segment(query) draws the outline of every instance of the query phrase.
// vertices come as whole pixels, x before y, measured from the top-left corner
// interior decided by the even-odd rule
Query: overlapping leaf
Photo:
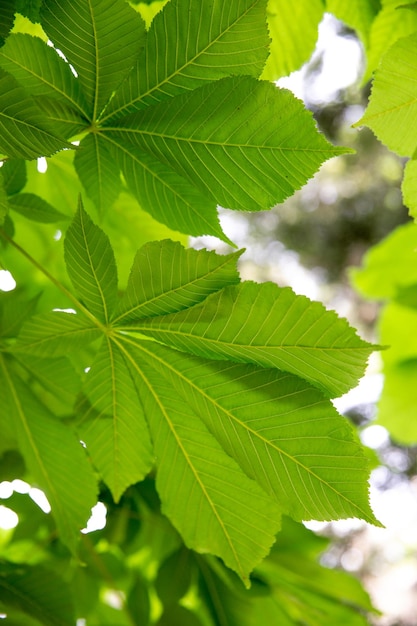
[[[7,609],[14,607],[23,611],[28,618],[38,618],[44,626],[73,626],[75,618],[75,611],[73,601],[68,583],[54,572],[38,565],[30,566],[3,561],[0,565],[0,600]]]
[[[33,159],[39,156],[47,156],[70,146],[63,140],[57,137],[40,110],[12,75],[0,68],[0,152],[13,158]]]
[[[305,183],[325,160],[347,150],[332,146],[317,132],[312,117],[290,92],[248,77],[223,79],[125,117],[109,128],[112,134],[150,153],[189,180],[203,192],[215,198],[222,206],[242,210],[262,210],[282,201]]]
[[[302,379],[311,380],[329,393],[344,390],[355,382],[371,349],[341,320],[318,304],[273,285],[240,284],[235,265],[238,253],[222,257],[206,251],[184,250],[179,244],[168,241],[147,244],[136,255],[124,297],[116,306],[116,271],[112,250],[104,233],[89,219],[81,204],[64,241],[68,270],[75,288],[83,298],[85,315],[56,312],[34,318],[25,324],[15,349],[39,355],[54,349],[56,356],[84,338],[92,340],[101,335],[105,338],[86,378],[78,408],[80,433],[94,464],[118,500],[127,486],[143,478],[155,463],[158,489],[164,509],[190,548],[218,555],[244,579],[269,550],[283,511],[299,519],[359,516],[375,523],[367,501],[366,460],[350,428],[320,393]],[[181,352],[142,338],[145,333]],[[283,369],[296,372],[299,378],[276,371]],[[204,359],[185,354],[185,350],[211,359]]]
[[[6,45],[0,50],[0,66],[23,84],[32,96],[45,96],[55,98],[66,104],[79,116],[80,120],[87,120],[87,104],[79,82],[71,70],[69,64],[65,62],[51,46],[47,46],[41,39],[25,34],[18,33],[10,36],[7,40]]]
[[[83,139],[74,158],[74,166],[85,189],[100,211],[102,212],[114,203],[120,192],[122,187],[119,169],[115,167],[114,158],[109,149],[108,143],[97,133],[92,133]]]
[[[272,39],[271,50],[262,77],[266,79],[273,80],[287,76],[307,62],[313,51],[318,37],[318,26],[323,16],[324,8],[322,0],[305,0],[294,3],[289,3],[285,0],[269,0],[267,10],[269,31]]]
[[[265,492],[274,496],[282,511],[297,519],[334,519],[340,517],[358,517],[374,523],[375,519],[370,509],[366,482],[368,474],[367,460],[348,423],[318,391],[299,378],[272,370],[246,365],[215,363],[168,349],[162,346],[137,343],[138,347],[150,361],[153,366],[165,380],[163,398],[170,397],[172,402],[179,397],[181,403],[191,406],[196,416],[192,421],[193,426],[199,418],[230,457],[234,459],[247,475],[257,482]],[[131,350],[137,364],[142,362],[141,352]],[[346,482],[347,471],[351,475]]]
[[[4,357],[0,357],[1,393],[2,406],[8,406],[7,418],[16,434],[19,448],[32,475],[39,486],[44,490],[51,505],[60,535],[63,541],[75,552],[78,540],[79,529],[83,527],[90,515],[90,511],[96,500],[96,481],[83,449],[72,432],[51,414],[13,370]]]
[[[244,74],[259,77],[267,57],[269,42],[265,16],[266,0],[231,0],[226,4],[220,0],[208,3],[197,0],[171,0],[153,21],[147,39],[146,46],[133,71],[108,108],[106,115],[116,118],[174,96],[225,76]]]
[[[159,242],[151,242],[142,247],[138,252],[133,263],[127,288],[114,317],[114,324],[127,324],[129,320],[156,316],[186,309],[205,300],[207,296],[227,286],[241,282],[236,267],[236,262],[241,252],[223,256],[205,250],[197,251],[190,249],[186,250],[177,242],[166,240]]]
[[[103,343],[89,374],[84,389],[89,401],[80,406],[82,418],[77,428],[82,440],[86,443],[90,457],[113,494],[114,500],[118,501],[127,487],[143,479],[153,466],[153,454],[147,425],[136,389],[122,354],[117,345],[107,339]]]
[[[107,236],[91,220],[87,214],[82,208],[80,201],[78,210],[65,239],[65,257],[68,273],[79,294],[89,310],[102,321],[107,322],[115,305],[117,296],[117,271],[113,251],[109,244]]]
[[[373,348],[369,344],[358,337],[353,329],[333,312],[326,311],[322,305],[296,295],[288,288],[280,288],[270,282],[260,285],[247,282],[237,286],[231,286],[211,296],[200,305],[182,312],[136,322],[134,328],[164,343],[206,358],[255,363],[263,367],[272,367],[293,373],[315,384],[329,396],[341,395],[354,385],[363,374],[366,360]]]
[[[14,347],[14,351],[23,351],[32,354],[45,357],[65,356],[70,351],[74,351],[99,338],[101,334],[97,327],[86,317],[69,313],[56,311],[35,316],[24,325],[18,341]]]
[[[152,437],[157,462],[157,486],[162,502],[163,509],[182,535],[186,544],[198,552],[214,554],[221,557],[228,566],[236,571],[247,584],[249,574],[257,563],[268,553],[280,524],[280,510],[277,504],[252,480],[240,469],[238,465],[223,449],[217,440],[212,436],[190,404],[173,392],[171,385],[153,366],[154,357],[151,350],[137,350],[135,346],[129,345],[125,352],[137,381]]]
[[[413,131],[417,122],[417,88],[415,80],[415,75],[417,67],[416,57],[417,51],[417,33],[397,41],[388,51],[383,58],[379,67],[375,74],[370,101],[363,117],[357,124],[365,124],[371,128],[378,138],[392,150],[403,156],[413,156],[417,146],[417,132]],[[399,89],[399,80],[401,85]]]
[[[45,0],[42,9],[42,24],[47,34],[57,47],[63,52],[70,63],[75,67],[89,107],[90,119],[95,121],[113,93],[131,68],[140,48],[142,38],[144,34],[144,25],[138,13],[132,10],[126,2],[114,2],[114,0],[77,0],[63,3],[58,0]]]

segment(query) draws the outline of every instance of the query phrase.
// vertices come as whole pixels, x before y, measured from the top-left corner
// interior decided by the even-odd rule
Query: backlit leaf
[[[50,414],[46,408],[28,388],[7,366],[3,356],[0,360],[0,368],[2,395],[6,397],[10,412],[8,416],[16,432],[20,450],[31,473],[48,498],[63,542],[75,553],[80,530],[85,524],[90,515],[90,511],[96,500],[96,484],[94,476],[83,449],[72,432],[57,419]]]
[[[114,91],[132,67],[133,62],[139,51],[144,33],[144,25],[138,13],[132,10],[127,3],[121,0],[75,0],[64,4],[58,0],[45,0],[42,9],[42,26],[56,47],[60,49],[76,70],[88,103],[90,119],[96,120]]]
[[[47,156],[72,145],[59,138],[47,127],[47,123],[42,113],[25,91],[17,82],[13,76],[0,69],[0,152],[7,156],[14,158],[33,159],[39,156]]]
[[[225,76],[244,74],[259,77],[267,57],[269,41],[265,16],[266,0],[230,0],[226,4],[220,0],[208,3],[197,0],[171,0],[154,19],[148,34],[145,48],[130,76],[109,105],[107,116],[119,117],[174,96]]]
[[[152,367],[152,350],[148,349],[149,343],[141,344],[128,342],[124,350],[137,383],[153,440],[157,469],[157,487],[165,513],[180,532],[187,546],[201,553],[207,552],[220,556],[248,585],[248,574],[269,550],[280,522],[280,509],[274,502],[256,483],[245,475],[234,460],[226,454],[198,417],[193,408],[174,393],[166,378]]]
[[[271,367],[290,372],[313,383],[331,397],[338,396],[350,389],[364,373],[366,359],[372,350],[372,346],[358,337],[353,328],[344,320],[331,311],[326,311],[322,304],[294,294],[290,288],[280,288],[271,283],[257,284],[246,282],[240,285],[227,287],[218,293],[210,296],[203,303],[185,311],[132,323],[131,327],[164,343],[206,358],[252,363],[265,367]]]
[[[236,267],[236,263],[240,253],[222,256],[203,250],[184,249],[179,243],[166,240],[159,242],[151,242],[142,247],[138,252],[133,263],[126,291],[115,314],[114,324],[124,324],[133,319],[156,316],[186,309],[203,301],[208,295],[217,291],[227,285],[238,283],[240,279]]]
[[[375,73],[370,101],[364,115],[357,125],[365,124],[375,133],[378,138],[392,150],[403,156],[412,156],[417,148],[417,133],[414,129],[417,123],[417,85],[415,81],[415,76],[417,69],[417,33],[399,40],[387,51]],[[401,88],[398,87],[400,80]]]
[[[69,351],[74,351],[82,347],[100,337],[101,333],[95,325],[86,317],[69,313],[56,311],[35,316],[24,324],[17,343],[13,349],[45,357],[65,356]]]
[[[99,211],[102,212],[111,207],[121,191],[121,182],[119,169],[115,164],[113,155],[110,152],[104,138],[97,133],[91,133],[82,140],[74,158],[74,166],[83,185],[86,190],[87,194],[94,202]]]
[[[121,119],[111,128],[112,134],[152,154],[175,170],[224,207],[245,210],[257,210],[266,209],[283,200],[303,185],[326,159],[347,151],[342,148],[331,146],[316,130],[312,117],[289,91],[276,88],[274,85],[247,77],[223,79]]]
[[[0,51],[0,66],[14,76],[28,91],[33,96],[46,96],[53,97],[63,102],[74,110],[81,119],[87,120],[87,104],[80,87],[80,83],[74,75],[69,66],[58,54],[56,50],[37,37],[17,32],[9,37],[6,44]]]
[[[112,148],[118,164],[121,168],[129,188],[140,204],[143,209],[152,215],[159,221],[181,232],[187,232],[192,235],[209,234],[226,240],[220,226],[216,203],[214,199],[201,192],[170,167],[149,154],[107,134],[105,137]]]
[[[31,220],[43,223],[52,223],[63,220],[68,220],[68,216],[58,211],[48,203],[37,195],[29,193],[21,193],[9,199],[9,204],[10,208]]]
[[[153,454],[147,425],[136,389],[120,349],[110,340],[106,339],[89,372],[83,390],[92,404],[82,403],[82,418],[77,427],[81,439],[86,443],[89,454],[95,466],[99,471],[103,479],[110,488],[114,499],[117,503],[127,487],[143,479],[153,466]]]
[[[281,77],[286,76],[298,69],[308,60],[314,50],[318,35],[318,26],[323,16],[324,8],[322,0],[304,0],[289,4],[286,0],[268,0],[267,14],[269,30],[272,40],[270,52],[262,77],[268,80],[276,80]]]
[[[205,361],[158,345],[152,345],[153,365],[170,383],[172,397],[182,397],[183,402],[189,404],[227,454],[235,460],[248,476],[257,482],[265,492],[274,496],[283,512],[300,521],[310,519],[333,519],[359,517],[372,523],[376,522],[369,505],[367,482],[369,472],[367,459],[348,421],[337,413],[330,401],[324,398],[320,392],[299,378],[272,370],[245,365]]]
[[[90,311],[102,321],[107,322],[115,305],[117,296],[117,271],[113,252],[107,237],[103,231],[94,224],[85,211],[80,200],[78,210],[67,232],[64,243],[65,259],[68,273],[75,288]]]

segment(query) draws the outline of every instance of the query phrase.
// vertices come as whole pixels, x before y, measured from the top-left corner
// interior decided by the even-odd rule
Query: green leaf
[[[85,124],[87,123],[87,104],[80,87],[80,82],[74,75],[68,63],[59,56],[56,50],[37,37],[26,34],[17,33],[10,36],[0,52],[0,66],[15,77],[18,82],[33,96],[46,96],[55,98],[64,103],[74,111]]]
[[[256,483],[245,475],[234,460],[226,454],[213,436],[208,431],[191,406],[176,394],[169,382],[159,371],[154,369],[152,351],[148,348],[149,344],[124,340],[124,351],[132,372],[135,377],[153,440],[157,467],[157,487],[162,503],[163,510],[181,534],[187,546],[201,553],[208,552],[221,557],[227,566],[235,570],[247,585],[250,572],[269,550],[280,523],[280,511],[273,499],[266,495]]]
[[[81,404],[82,416],[77,428],[81,438],[86,444],[89,454],[95,466],[110,489],[117,503],[127,487],[143,479],[151,469],[154,461],[148,428],[136,390],[122,353],[115,343],[106,338],[89,372],[83,389],[91,404]]]
[[[381,9],[376,16],[372,23],[369,35],[369,43],[367,53],[367,70],[363,78],[364,82],[369,80],[372,76],[372,74],[379,65],[381,58],[390,47],[399,39],[407,36],[413,33],[417,30],[417,13],[411,10],[404,10],[407,3],[403,0],[383,0]]]
[[[39,15],[42,0],[16,0],[16,11],[22,15],[28,18],[31,22],[36,23],[40,21],[40,13]]]
[[[364,257],[363,266],[357,269],[351,270],[350,274],[357,289],[366,296],[379,299],[395,297],[398,290],[407,285],[417,282],[417,265],[416,261],[417,237],[417,224],[409,223],[398,227],[387,237],[378,244],[372,247]]]
[[[12,291],[11,293],[1,294],[0,301],[0,336],[6,338],[16,337],[24,321],[32,315],[37,307],[38,297],[28,299],[27,293],[21,293]]]
[[[15,5],[15,0],[3,0],[2,4],[0,7],[0,46],[4,46],[3,45],[11,30],[13,26],[14,19]]]
[[[318,26],[323,16],[324,8],[322,0],[299,0],[295,3],[289,3],[285,0],[269,0],[267,11],[269,31],[272,38],[272,42],[268,59],[261,78],[273,81],[287,75],[301,67],[309,58],[314,50],[318,36]]]
[[[40,383],[42,387],[52,394],[54,398],[64,403],[72,410],[77,395],[81,386],[81,382],[79,377],[70,361],[66,357],[48,358],[42,358],[27,354],[14,354],[15,359],[22,365],[32,378]]]
[[[47,156],[65,148],[74,147],[59,138],[48,128],[46,120],[39,108],[37,108],[33,100],[19,84],[13,76],[0,69],[0,152],[12,158],[32,159],[41,156]]]
[[[96,501],[96,484],[91,467],[88,462],[83,449],[71,431],[49,413],[45,406],[41,403],[24,382],[20,380],[8,366],[7,362],[1,356],[0,361],[0,372],[2,379],[1,394],[10,410],[8,417],[16,432],[20,450],[31,473],[48,498],[62,540],[75,553],[80,530],[85,524]]]
[[[402,156],[412,156],[417,148],[417,134],[414,130],[417,120],[417,85],[415,81],[415,76],[417,69],[417,32],[410,36],[399,40],[387,51],[375,73],[370,101],[363,117],[356,125],[367,125],[384,144]]]
[[[107,135],[104,137],[111,146],[117,161],[122,170],[129,189],[143,208],[161,222],[181,232],[187,232],[193,235],[210,234],[228,242],[220,227],[215,200],[202,193],[171,168],[145,152]]]
[[[336,413],[330,401],[326,400],[319,391],[295,376],[253,366],[205,361],[158,345],[152,345],[153,366],[172,385],[171,396],[180,398],[192,408],[224,450],[263,490],[275,498],[283,512],[300,521],[309,519],[324,520],[358,517],[372,523],[377,522],[369,506],[368,485],[369,472],[367,459],[348,421]]]
[[[226,4],[219,0],[208,3],[197,0],[171,0],[155,18],[149,30],[145,48],[130,76],[111,102],[106,117],[116,118],[198,87],[226,76],[243,74],[258,77],[266,61],[269,43],[265,15],[266,0],[231,0]]]
[[[106,209],[111,207],[121,191],[121,181],[119,168],[115,165],[114,158],[108,148],[107,142],[99,133],[91,133],[82,140],[74,158],[74,166],[79,177],[88,195],[94,202],[99,212],[104,213]]]
[[[29,193],[21,193],[9,198],[9,204],[10,208],[27,218],[34,221],[42,223],[52,223],[64,220],[69,220],[68,216],[58,211],[47,202],[37,195]]]
[[[56,47],[61,50],[76,70],[87,101],[91,120],[95,121],[117,87],[123,80],[131,68],[141,46],[145,30],[141,17],[125,2],[121,0],[75,0],[63,4],[60,0],[45,0],[42,9],[42,26]],[[77,45],[72,44],[77,40]]]
[[[8,608],[15,607],[25,612],[31,617],[37,618],[45,626],[73,626],[75,618],[75,613],[69,585],[63,578],[54,571],[39,565],[30,567],[24,564],[18,564],[1,561],[0,566],[0,600]]]
[[[77,212],[67,232],[64,243],[65,259],[69,276],[75,288],[90,311],[102,321],[107,322],[116,303],[117,295],[117,271],[113,252],[108,239],[104,232],[93,223],[84,209],[80,200]]]
[[[9,159],[3,163],[1,170],[3,177],[5,188],[8,195],[16,194],[22,190],[26,183],[26,162],[22,159]]]
[[[247,77],[223,79],[121,119],[111,130],[113,134],[151,154],[175,170],[224,207],[251,211],[266,209],[283,200],[303,185],[326,159],[347,151],[341,148],[332,146],[317,132],[311,115],[289,91],[276,88],[274,85]]]
[[[101,331],[87,318],[82,315],[58,311],[37,315],[25,323],[13,350],[43,357],[51,357],[64,356],[70,351],[76,351],[102,336]]]
[[[415,418],[415,392],[417,381],[417,356],[416,359],[384,365],[384,384],[378,407],[377,423],[389,430],[390,435],[395,441],[407,446],[417,444],[417,424]],[[415,334],[415,327],[411,333]]]
[[[289,288],[280,288],[271,283],[257,284],[246,282],[240,285],[227,287],[218,293],[211,295],[203,303],[185,311],[132,323],[132,328],[161,342],[206,358],[252,363],[265,367],[272,367],[293,373],[317,386],[327,395],[333,397],[343,394],[355,385],[364,372],[367,358],[372,350],[372,346],[358,337],[353,328],[344,320],[331,311],[326,311],[322,304],[297,295]]]
[[[186,309],[204,301],[207,296],[228,285],[239,283],[240,279],[235,265],[241,252],[223,256],[204,250],[185,249],[177,242],[166,240],[158,242],[149,242],[138,251],[133,264],[127,288],[114,317],[113,324],[125,324],[132,320],[157,316]]]

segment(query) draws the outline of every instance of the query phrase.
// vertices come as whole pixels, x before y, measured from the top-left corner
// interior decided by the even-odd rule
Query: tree
[[[348,323],[324,307],[275,284],[241,282],[236,266],[240,251],[224,255],[184,248],[186,235],[211,234],[229,243],[218,222],[217,205],[244,211],[265,210],[295,193],[326,160],[349,151],[328,143],[301,102],[269,81],[294,69],[310,55],[325,7],[357,30],[368,48],[371,71],[381,56],[381,26],[398,18],[397,37],[417,29],[415,13],[369,2],[302,2],[296,25],[283,0],[171,1],[132,5],[122,0],[16,0],[1,7],[0,116],[2,263],[16,278],[17,288],[1,296],[1,477],[21,477],[45,491],[53,514],[43,514],[30,500],[15,493],[7,504],[19,514],[20,523],[1,551],[0,603],[11,624],[69,624],[81,618],[88,624],[288,624],[365,624],[372,606],[358,582],[343,573],[324,570],[315,561],[325,542],[298,522],[356,517],[378,525],[368,503],[369,458],[352,425],[334,409],[331,399],[351,389],[362,375],[373,346],[362,340]],[[91,535],[80,534],[98,498],[107,508],[107,527]],[[387,88],[381,65],[382,96],[376,86],[364,121],[376,130]],[[47,173],[37,172],[37,158],[47,157]],[[405,179],[412,194],[413,161]]]

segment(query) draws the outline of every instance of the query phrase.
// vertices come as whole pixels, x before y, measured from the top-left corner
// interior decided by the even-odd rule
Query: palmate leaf
[[[84,526],[96,501],[96,481],[83,449],[71,431],[58,420],[54,418],[23,381],[13,371],[5,357],[0,357],[1,393],[2,404],[8,407],[7,417],[16,433],[19,449],[32,476],[45,493],[50,503],[62,541],[75,553],[80,529]]]
[[[77,428],[81,438],[86,444],[91,458],[112,493],[114,500],[118,501],[127,487],[143,479],[152,468],[154,459],[147,425],[135,386],[122,354],[116,344],[107,338],[103,343],[87,377],[83,390],[90,402],[83,402],[79,408],[79,413],[82,417]]]
[[[241,252],[223,256],[204,250],[185,249],[177,242],[166,240],[158,242],[150,242],[141,248],[135,257],[126,291],[115,313],[113,321],[114,325],[124,324],[133,319],[152,317],[183,310],[202,302],[209,295],[227,286],[241,282],[235,264]]]
[[[155,18],[148,33],[146,45],[133,71],[109,105],[104,119],[114,119],[197,87],[225,76],[244,74],[259,77],[268,54],[269,41],[265,16],[266,0],[230,0],[226,4],[220,0],[208,3],[197,0],[171,0]]]
[[[235,570],[247,585],[250,571],[269,551],[280,524],[280,510],[276,503],[252,480],[245,475],[234,460],[227,455],[196,414],[191,405],[174,393],[167,379],[154,369],[152,351],[125,339],[120,346],[135,378],[149,425],[155,451],[157,471],[157,487],[162,503],[163,510],[181,534],[187,546],[201,553],[207,552],[220,556],[229,567]]]
[[[273,367],[296,374],[317,386],[328,396],[335,397],[344,393],[355,385],[364,372],[367,357],[374,348],[360,338],[344,319],[340,318],[332,311],[326,311],[322,304],[297,295],[289,288],[280,288],[271,283],[257,284],[246,282],[240,285],[227,287],[221,291],[208,297],[202,304],[178,313],[132,322],[132,328],[176,348],[207,358],[252,363],[265,367]]]
[[[216,236],[228,242],[220,226],[215,200],[195,188],[191,183],[168,166],[149,154],[133,146],[125,144],[121,139],[117,139],[106,134],[103,138],[112,149],[117,162],[124,175],[127,185],[142,207],[159,221],[181,232],[187,232],[191,235],[206,234]]]
[[[289,91],[278,89],[274,85],[247,77],[223,79],[121,119],[105,131],[153,155],[225,207],[243,210],[262,210],[282,201],[303,185],[326,159],[347,151],[341,148],[331,146],[317,131],[311,115]]]
[[[298,520],[316,519],[327,520],[352,517],[358,517],[377,524],[369,505],[367,482],[369,474],[368,461],[347,420],[336,413],[330,401],[308,383],[292,375],[248,365],[214,362],[201,359],[157,345],[152,345],[152,350],[147,343],[137,345],[151,355],[152,366],[168,381],[164,392],[190,405],[227,454],[235,460],[248,476],[254,480],[279,503],[281,511]]]
[[[41,111],[12,75],[0,68],[0,152],[12,158],[33,159],[39,156],[47,156],[65,148],[74,147],[55,135],[54,131],[50,129]]]
[[[95,225],[84,210],[80,199],[77,213],[67,232],[64,245],[65,259],[68,273],[74,286],[89,310],[101,321],[107,322],[115,305],[117,296],[117,271],[113,251],[104,232]]]
[[[142,44],[142,39],[145,31],[143,22],[139,14],[129,7],[128,3],[121,0],[75,0],[63,3],[59,0],[45,0],[41,12],[43,28],[55,45],[63,52],[70,63],[75,67],[89,107],[89,118],[95,121],[113,93],[131,68]]]

